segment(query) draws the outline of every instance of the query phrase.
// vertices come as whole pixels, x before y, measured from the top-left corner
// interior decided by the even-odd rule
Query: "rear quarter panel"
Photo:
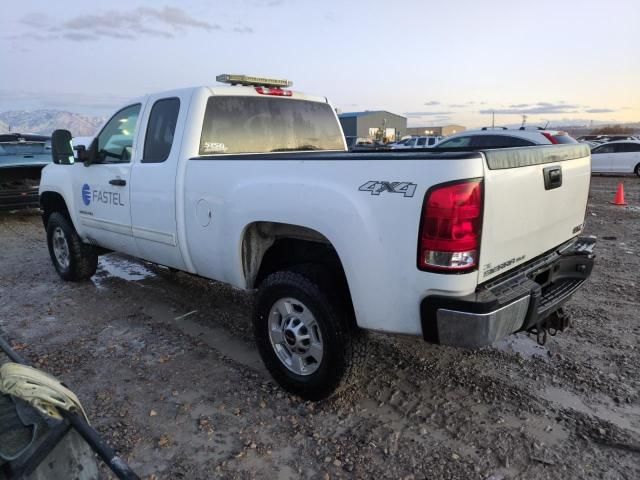
[[[200,275],[230,283],[241,288],[249,287],[243,273],[241,249],[244,231],[252,222],[265,221],[292,224],[313,229],[328,238],[338,253],[346,274],[355,309],[358,324],[364,328],[417,335],[421,333],[419,307],[421,299],[428,294],[464,295],[473,292],[477,284],[477,272],[461,275],[444,275],[418,271],[416,264],[418,231],[423,199],[428,188],[436,184],[453,180],[483,176],[482,161],[480,157],[463,160],[404,160],[401,153],[395,159],[379,160],[367,158],[367,154],[343,154],[342,160],[281,160],[274,154],[273,159],[252,160],[249,154],[242,160],[225,160],[224,156],[203,160],[188,160],[184,180],[184,217],[187,245],[193,270]],[[416,184],[415,194],[409,197],[399,193],[385,192],[375,196],[368,191],[359,191],[359,187],[369,181],[409,182]],[[211,223],[204,227],[195,214],[198,202],[206,202],[212,210]]]

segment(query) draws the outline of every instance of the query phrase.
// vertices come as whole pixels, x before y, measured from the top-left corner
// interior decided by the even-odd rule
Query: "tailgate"
[[[589,148],[581,144],[571,144],[485,151],[485,171],[483,228],[480,257],[479,283],[511,270],[515,266],[525,263],[578,235],[582,231],[591,177],[591,161]],[[561,172],[561,182],[557,175],[558,168]]]

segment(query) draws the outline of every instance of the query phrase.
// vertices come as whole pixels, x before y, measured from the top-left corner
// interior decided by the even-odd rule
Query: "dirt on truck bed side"
[[[77,392],[92,422],[141,476],[148,478],[319,478],[600,479],[638,479],[640,470],[640,178],[593,177],[585,233],[598,235],[597,262],[592,278],[567,305],[575,326],[539,347],[531,336],[520,334],[492,347],[474,351],[428,345],[418,339],[372,336],[371,351],[360,389],[351,389],[330,400],[317,403],[304,402],[283,392],[267,375],[253,346],[250,323],[251,296],[223,285],[198,279],[114,254],[103,256],[94,280],[76,284],[60,281],[49,259],[39,215],[20,213],[0,215],[0,324],[8,333],[15,348],[43,369],[57,375]],[[624,180],[628,208],[610,205],[618,182]]]

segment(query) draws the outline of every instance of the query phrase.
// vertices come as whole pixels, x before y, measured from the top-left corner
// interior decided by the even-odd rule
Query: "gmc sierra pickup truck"
[[[253,316],[256,345],[268,370],[283,387],[308,399],[321,399],[352,380],[365,344],[364,330],[421,336],[428,342],[465,347],[484,346],[517,331],[561,329],[568,323],[560,308],[587,278],[593,267],[593,238],[581,237],[590,181],[590,154],[587,146],[578,144],[431,153],[427,150],[349,153],[335,112],[327,99],[290,91],[288,81],[222,74],[218,80],[232,85],[183,89],[151,95],[134,100],[115,113],[87,149],[72,150],[70,132],[54,131],[52,146],[53,163],[44,169],[40,187],[41,206],[52,263],[64,280],[85,280],[95,274],[98,255],[112,250],[256,292]]]

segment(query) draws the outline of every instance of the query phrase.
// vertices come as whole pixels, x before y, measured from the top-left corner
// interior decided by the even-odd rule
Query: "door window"
[[[144,151],[142,161],[144,163],[160,163],[165,161],[169,156],[173,142],[180,106],[180,100],[177,98],[168,98],[156,101],[152,107],[145,137]]]
[[[616,146],[619,148],[616,151],[628,153],[631,152],[640,152],[640,143],[634,143],[631,142],[627,143],[622,143]]]
[[[141,106],[140,104],[136,104],[124,108],[115,114],[109,121],[98,136],[97,141],[97,151],[100,163],[128,163],[131,157],[132,147],[138,117]]]
[[[426,145],[426,141],[427,139],[423,137],[422,137],[417,140],[417,147],[424,147]]]

